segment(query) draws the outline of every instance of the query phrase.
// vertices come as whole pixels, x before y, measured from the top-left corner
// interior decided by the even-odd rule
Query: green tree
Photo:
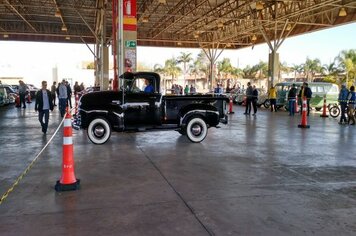
[[[196,60],[198,61],[199,71],[203,73],[205,75],[206,81],[203,85],[204,90],[205,88],[205,86],[209,84],[209,75],[210,71],[209,66],[210,62],[203,50],[201,50],[197,56],[197,58]]]
[[[316,73],[321,73],[321,63],[319,59],[310,59],[307,57],[306,61],[303,66],[303,70],[306,76],[308,82],[314,81],[313,80],[314,78]]]
[[[342,82],[346,82],[348,87],[353,83],[355,82],[356,76],[356,51],[355,49],[351,49],[349,50],[345,50],[341,51],[339,55],[337,56],[335,60],[339,63],[338,66],[340,71],[345,74],[345,75]]]
[[[303,64],[299,65],[297,64],[293,64],[293,67],[292,65],[291,69],[294,73],[294,81],[296,81],[298,76],[300,76],[300,75],[303,71]]]
[[[193,60],[191,56],[191,53],[189,53],[181,52],[181,54],[178,58],[177,62],[183,64],[183,69],[184,83],[184,87],[186,83],[185,79],[186,81],[186,75],[188,71],[186,70],[190,67],[188,67],[188,63]]]
[[[337,65],[335,61],[328,64],[324,64],[321,69],[322,69],[322,73],[325,77],[323,78],[323,82],[336,83],[336,82],[338,78],[339,70]]]
[[[173,84],[176,77],[181,73],[181,69],[178,65],[178,61],[174,57],[165,61],[165,65],[163,69],[166,75],[171,76],[172,81],[172,85]]]
[[[219,75],[220,75],[225,79],[227,79],[229,75],[231,76],[233,69],[233,65],[232,67],[231,62],[229,58],[223,58],[223,60],[218,62],[217,64]]]

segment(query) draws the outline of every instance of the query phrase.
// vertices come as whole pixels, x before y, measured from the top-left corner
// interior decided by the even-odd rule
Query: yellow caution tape
[[[57,134],[65,119],[65,115],[58,127],[50,139],[47,143],[36,156],[28,166],[20,175],[12,185],[2,196],[0,200],[0,205],[3,203],[8,196],[14,189],[33,166],[38,159],[42,153],[47,147],[53,139],[56,134]],[[74,109],[72,109],[68,112],[70,112]]]

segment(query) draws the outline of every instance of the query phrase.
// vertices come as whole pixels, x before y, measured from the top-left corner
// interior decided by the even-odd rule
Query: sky
[[[39,85],[41,80],[52,80],[52,72],[54,67],[58,68],[59,79],[64,78],[72,78],[75,80],[83,81],[83,73],[79,73],[83,61],[93,61],[93,55],[86,45],[82,44],[74,44],[42,43],[10,41],[10,37],[8,41],[0,41],[0,77],[9,76],[23,77],[32,83]],[[279,49],[280,61],[285,62],[289,65],[304,63],[307,57],[312,59],[319,58],[322,64],[327,64],[333,61],[341,50],[356,49],[356,23],[342,26],[289,38],[286,39]],[[164,65],[165,60],[179,56],[181,52],[192,53],[193,59],[201,51],[197,49],[171,48],[146,47],[137,47],[137,53],[138,63],[151,67],[157,64]],[[233,66],[243,68],[247,65],[255,65],[261,60],[267,62],[268,60],[269,49],[266,43],[263,44],[238,50],[224,50],[219,59],[230,58],[231,62]],[[88,80],[87,84],[91,85],[95,74],[91,72],[84,75]]]

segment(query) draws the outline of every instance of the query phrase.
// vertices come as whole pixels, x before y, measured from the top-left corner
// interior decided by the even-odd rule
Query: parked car
[[[123,131],[136,130],[141,131],[157,129],[162,130],[176,130],[181,134],[187,136],[190,141],[197,143],[203,141],[207,135],[209,127],[218,127],[219,123],[227,124],[227,108],[228,98],[224,96],[204,95],[191,95],[183,96],[175,95],[165,96],[160,93],[160,77],[157,73],[149,72],[144,72],[130,73],[126,72],[124,78],[124,91],[103,91],[88,93],[82,96],[79,103],[78,112],[75,117],[73,127],[78,128],[86,129],[89,139],[95,144],[103,144],[110,138],[112,130],[119,131]],[[149,93],[145,92],[142,88],[147,79],[155,92]]]
[[[4,106],[6,102],[4,101],[6,101],[7,93],[5,88],[4,87],[0,87],[0,106]]]
[[[19,85],[11,85],[12,89],[16,92],[14,93],[18,93],[19,87]]]
[[[39,91],[39,89],[32,84],[26,84],[27,88],[30,93],[31,97],[31,99],[35,98],[37,91]]]
[[[257,88],[258,92],[258,97],[257,106],[259,106],[259,107],[263,105],[265,108],[269,108],[270,104],[268,97],[268,95],[263,89],[259,88]],[[239,105],[246,105],[246,91],[242,91],[244,92],[237,93],[235,96],[234,103],[236,103]]]
[[[16,93],[13,89],[12,86],[4,84],[1,84],[0,87],[4,88],[6,91],[7,96],[6,99],[8,104],[12,104],[15,103],[15,100],[18,95]]]

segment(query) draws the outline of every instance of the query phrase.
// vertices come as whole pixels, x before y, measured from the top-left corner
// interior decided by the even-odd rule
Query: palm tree
[[[181,73],[181,69],[178,65],[178,62],[174,57],[165,61],[165,65],[163,69],[165,73],[166,74],[170,76],[171,76],[172,80],[172,84],[174,83],[174,79]]]
[[[189,67],[189,71],[194,75],[194,83],[196,87],[196,81],[197,77],[201,71],[200,69],[201,67],[201,62],[199,60],[195,60]]]
[[[181,54],[178,58],[178,63],[183,63],[183,69],[184,83],[184,87],[185,85],[186,76],[187,70],[187,64],[192,60],[191,53],[189,53],[181,52]]]
[[[228,75],[232,73],[233,68],[231,64],[231,62],[229,58],[223,58],[223,60],[219,62],[218,63],[218,69],[220,75],[220,72],[223,76],[225,80],[226,79]]]
[[[325,77],[323,79],[324,83],[325,82],[335,83],[338,77],[339,71],[339,70],[335,61],[328,64],[324,64],[322,67],[322,73]]]
[[[279,73],[279,79],[283,78],[282,77],[282,73],[287,73],[287,74],[291,72],[292,70],[292,68],[288,66],[286,62],[282,62],[284,63],[280,63],[279,68],[280,66]]]
[[[209,83],[210,74],[208,73],[212,73],[209,68],[210,62],[203,50],[201,50],[197,56],[197,59],[195,60],[199,61],[198,66],[199,64],[199,71],[205,74],[206,81],[203,85],[204,90],[205,89],[205,85],[208,85]]]
[[[312,60],[307,57],[305,64],[303,65],[303,69],[305,74],[307,78],[307,81],[310,82],[312,81],[316,73],[321,72],[321,63],[319,59],[314,59]]]
[[[345,82],[346,80],[347,86],[348,86],[354,82],[356,78],[356,50],[352,49],[348,50],[343,50],[335,60],[339,63],[339,67],[340,71],[344,72],[346,75]]]
[[[259,70],[259,69],[258,65],[255,65],[251,67],[252,66],[248,65],[242,70],[243,74],[243,78],[248,79],[255,79],[257,74]]]
[[[266,62],[260,61],[260,62],[252,67],[252,71],[255,73],[255,77],[253,78],[255,82],[255,83],[259,82],[259,86],[257,87],[260,87],[260,83],[262,79],[264,79],[268,77],[268,64]]]
[[[303,71],[303,64],[300,65],[294,64],[293,65],[291,68],[293,72],[294,70],[294,80],[296,83],[297,79],[297,75],[300,75]]]

